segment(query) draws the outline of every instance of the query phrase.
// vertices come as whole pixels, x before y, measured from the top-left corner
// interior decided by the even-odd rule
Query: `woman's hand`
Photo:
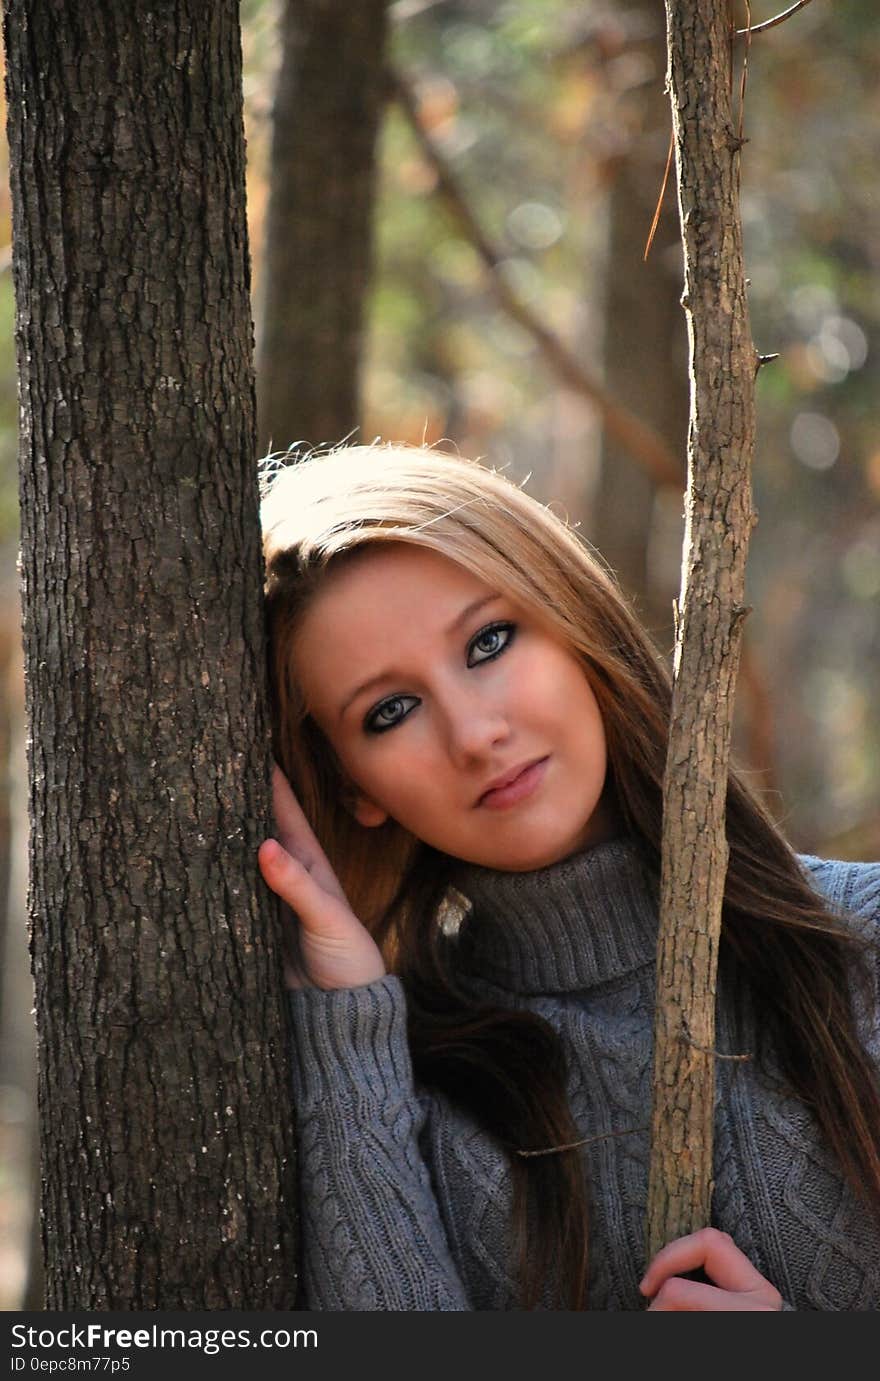
[[[273,765],[273,811],[279,839],[265,839],[257,854],[262,878],[294,915],[286,916],[285,957],[285,982],[290,989],[311,985],[322,989],[351,988],[366,985],[385,975],[386,970],[377,945],[350,908],[339,883],[280,767]]]
[[[706,1228],[667,1244],[653,1259],[640,1285],[641,1292],[652,1300],[648,1309],[668,1312],[705,1311],[781,1311],[783,1302],[781,1295],[756,1269],[734,1243],[730,1236],[713,1228]],[[682,1279],[679,1274],[701,1268],[713,1283]]]

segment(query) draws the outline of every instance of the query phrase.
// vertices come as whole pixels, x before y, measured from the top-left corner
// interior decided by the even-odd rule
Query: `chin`
[[[519,872],[534,871],[551,866],[575,855],[611,841],[622,833],[621,821],[615,810],[600,806],[590,815],[587,825],[574,834],[548,844],[542,849],[520,851],[517,862],[505,865],[505,871]]]
[[[537,871],[557,863],[589,846],[577,840],[559,844],[547,844],[544,848],[521,849],[510,855],[500,854],[491,858],[470,860],[481,866],[499,871],[512,873]]]

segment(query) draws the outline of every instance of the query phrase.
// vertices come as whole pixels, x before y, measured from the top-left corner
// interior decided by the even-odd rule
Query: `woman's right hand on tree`
[[[284,918],[287,926],[297,928],[288,935],[285,947],[285,982],[289,989],[312,985],[325,990],[365,986],[387,973],[377,944],[351,910],[340,885],[282,770],[273,764],[273,811],[279,838],[264,840],[257,854],[263,880],[293,914]]]

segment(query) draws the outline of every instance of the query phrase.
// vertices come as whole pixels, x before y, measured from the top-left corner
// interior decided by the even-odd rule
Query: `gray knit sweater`
[[[311,1309],[373,1311],[505,1310],[518,1308],[509,1233],[510,1191],[508,1163],[491,1138],[444,1097],[414,1086],[407,1042],[405,997],[399,979],[390,976],[362,988],[329,992],[309,988],[291,993],[295,1110],[298,1121],[306,1302]],[[581,1136],[593,1139],[581,1152],[591,1191],[589,1308],[596,1310],[638,1310],[646,1306],[637,1286],[646,1264],[643,1247],[647,1183],[656,917],[655,890],[633,845],[621,839],[533,873],[499,873],[468,866],[456,881],[473,905],[467,928],[467,978],[488,1001],[537,1011],[561,1034],[569,1058],[569,1102]],[[770,1063],[723,1061],[717,1063],[713,1219],[781,1292],[788,1308],[836,1311],[880,1309],[880,1233],[845,1186],[806,1109],[781,1089]],[[880,866],[805,860],[813,884],[880,946]],[[720,987],[716,1041],[720,1051],[742,1054],[757,1049],[754,1018],[747,995]],[[880,1065],[880,997],[876,982],[872,1001],[858,1011],[866,1046]]]

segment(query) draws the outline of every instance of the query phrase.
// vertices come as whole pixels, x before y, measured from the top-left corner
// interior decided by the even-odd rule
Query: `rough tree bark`
[[[714,1093],[715,987],[721,908],[728,856],[725,832],[725,808],[733,695],[738,665],[748,538],[753,521],[749,473],[754,446],[754,383],[758,359],[751,339],[743,266],[738,194],[740,142],[731,107],[731,17],[729,0],[666,0],[669,75],[685,268],[684,304],[690,344],[691,386],[685,540],[675,659],[675,680],[665,781],[660,931],[658,953],[651,1166],[649,1178],[648,1251],[710,1222]]]
[[[384,64],[388,0],[331,0],[285,0],[282,19],[282,58],[275,98],[269,200],[261,303],[258,360],[259,438],[261,450],[283,449],[295,442],[317,445],[338,442],[360,424],[359,383],[365,297],[370,281],[376,145],[386,93]]]
[[[283,1005],[273,908],[258,878],[254,854],[269,825],[269,737],[265,695],[238,15],[236,0],[125,0],[84,5],[77,0],[6,0],[5,15],[21,428],[22,565],[31,819],[29,907],[37,1010],[47,1304],[52,1309],[287,1308],[294,1302],[292,1142],[285,1072]]]

